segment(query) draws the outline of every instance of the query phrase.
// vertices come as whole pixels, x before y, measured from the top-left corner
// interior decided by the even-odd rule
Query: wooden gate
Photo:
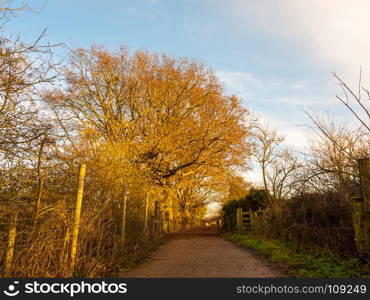
[[[243,211],[242,208],[237,208],[236,213],[237,232],[241,232],[245,230],[250,229],[254,226],[259,223],[266,223],[271,214],[269,210],[267,209],[261,209],[254,211],[250,210],[246,211]]]

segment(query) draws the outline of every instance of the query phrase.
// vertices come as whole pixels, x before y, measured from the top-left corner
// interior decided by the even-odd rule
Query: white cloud
[[[235,94],[245,100],[263,103],[283,103],[304,106],[319,104],[331,104],[337,102],[334,97],[326,98],[311,96],[307,96],[304,90],[308,88],[306,82],[302,80],[296,81],[279,81],[263,80],[250,73],[229,71],[220,71],[215,73],[224,84],[227,92]],[[275,96],[284,94],[292,90],[295,91],[302,91],[305,96]],[[274,95],[268,97],[264,96],[266,93]]]
[[[216,74],[220,80],[224,83],[226,89],[231,92],[236,94],[241,97],[246,98],[249,94],[249,89],[254,89],[260,85],[259,79],[258,81],[252,74],[243,72],[239,72],[219,71],[221,72],[216,72]]]
[[[305,88],[305,86],[306,86],[304,81],[302,80],[294,82],[287,86],[288,89],[295,90],[301,90]]]
[[[312,138],[312,132],[307,129],[304,125],[308,120],[302,120],[299,122],[292,122],[290,119],[282,120],[275,117],[273,112],[269,113],[265,112],[263,113],[258,113],[257,116],[260,122],[263,123],[268,124],[271,128],[276,129],[279,133],[283,135],[285,139],[284,141],[284,145],[297,151],[303,151],[307,148],[309,139]]]
[[[252,82],[256,81],[256,79],[253,74],[242,72],[224,72],[220,71],[222,72],[217,72],[218,75],[222,77],[229,78],[233,80],[246,81],[252,81]]]
[[[364,0],[266,0],[235,0],[231,6],[233,10],[232,16],[240,28],[246,28],[246,32],[258,30],[268,42],[285,44],[287,48],[291,47],[301,52],[302,58],[306,63],[308,59],[318,71],[323,72],[329,76],[329,72],[333,71],[343,76],[344,80],[355,87],[361,65],[364,71],[363,80],[364,87],[370,87],[370,80],[366,77],[370,75],[370,19],[370,0]],[[306,150],[310,139],[314,139],[314,134],[306,127],[295,124],[310,124],[302,110],[292,107],[298,105],[303,107],[312,106],[320,110],[328,108],[328,105],[333,105],[332,110],[339,104],[334,95],[327,97],[328,89],[324,88],[319,80],[306,79],[310,76],[297,78],[270,80],[264,74],[262,79],[253,74],[240,72],[224,71],[216,73],[225,84],[226,90],[254,103],[263,103],[263,111],[259,108],[260,113],[257,117],[285,135],[285,145],[299,151]],[[258,183],[261,177],[257,167],[247,172],[244,176],[253,182]],[[273,106],[268,105],[273,102],[282,104],[286,111],[286,116],[282,117],[281,112],[273,112]],[[346,118],[337,112],[335,118]],[[303,67],[302,73],[306,71]],[[307,81],[301,80],[304,77]]]
[[[254,84],[260,81],[255,78],[255,76],[249,73],[242,72],[238,72],[220,71],[221,72],[216,72],[216,73],[219,77],[223,81],[228,84],[232,87],[234,88],[241,89],[243,88],[244,84],[248,83],[248,84],[252,83]]]
[[[246,181],[251,183],[256,186],[261,186],[262,184],[262,173],[260,167],[255,164],[253,169],[246,171],[241,174]]]
[[[370,6],[370,0],[358,0],[354,1],[342,0],[267,0],[256,1],[252,0],[237,0],[237,4],[234,8],[234,15],[239,16],[242,26],[254,25],[275,35],[289,40],[297,44],[326,70],[345,74],[349,80],[356,80],[361,64],[370,74],[370,41],[369,37],[370,29],[370,20],[369,16]]]
[[[258,101],[268,103],[268,102],[281,103],[296,105],[306,107],[313,105],[321,104],[322,105],[326,105],[337,104],[337,100],[333,97],[332,98],[312,97],[308,96],[296,97],[285,97],[284,96],[280,97],[260,98],[259,97]]]

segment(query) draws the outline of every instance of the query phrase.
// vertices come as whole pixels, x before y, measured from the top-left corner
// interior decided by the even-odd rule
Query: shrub
[[[225,204],[222,209],[224,221],[224,229],[231,231],[235,229],[236,225],[236,212],[237,208],[241,208],[245,211],[251,210],[254,211],[264,207],[264,203],[266,198],[266,193],[264,189],[251,188],[247,195],[239,199],[230,201]]]
[[[356,253],[354,241],[353,221],[351,211],[351,204],[348,198],[342,193],[329,192],[325,193],[308,193],[296,196],[287,201],[284,205],[280,214],[275,214],[272,218],[268,229],[271,235],[284,240],[293,242],[301,247],[321,248],[326,249],[341,255],[351,256]]]

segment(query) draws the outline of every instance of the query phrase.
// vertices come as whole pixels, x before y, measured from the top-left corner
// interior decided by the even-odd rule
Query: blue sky
[[[310,123],[303,111],[311,107],[319,111],[330,110],[336,118],[351,122],[352,118],[335,99],[335,94],[341,93],[329,72],[336,71],[352,84],[356,84],[359,68],[363,66],[365,75],[370,45],[368,39],[370,28],[367,13],[370,9],[370,3],[365,0],[350,1],[340,0],[259,0],[141,0],[137,1],[111,0],[100,1],[96,0],[31,0],[27,3],[39,12],[23,14],[9,23],[7,30],[14,34],[20,34],[25,40],[32,40],[46,27],[49,33],[44,40],[54,43],[63,42],[73,46],[88,47],[94,43],[104,45],[112,50],[123,44],[134,50],[142,46],[151,51],[164,52],[172,56],[184,56],[193,58],[213,69],[224,83],[227,91],[241,97],[246,107],[287,136],[287,144],[301,150],[306,144],[307,129],[295,125]],[[16,0],[15,5],[26,2]]]

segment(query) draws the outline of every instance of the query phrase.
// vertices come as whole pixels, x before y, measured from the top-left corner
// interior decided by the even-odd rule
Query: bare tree
[[[302,181],[306,185],[316,186],[316,190],[327,190],[336,191],[353,190],[358,178],[357,161],[358,159],[369,156],[370,143],[369,136],[367,129],[362,126],[355,128],[350,128],[348,125],[339,123],[330,118],[325,120],[314,113],[307,113],[311,119],[314,125],[312,127],[316,134],[316,139],[310,142],[310,151],[307,157],[307,167],[309,171],[306,177],[304,175]]]
[[[370,91],[362,86],[362,70],[360,70],[360,73],[357,93],[335,73],[332,74],[338,81],[341,88],[343,92],[343,96],[335,96],[339,101],[345,105],[345,106],[367,131],[370,132],[370,111],[369,107],[370,99]],[[363,97],[363,93],[365,93],[367,97],[365,100]]]
[[[263,184],[267,195],[267,205],[274,208],[278,209],[291,193],[293,185],[296,182],[294,178],[298,169],[302,166],[290,150],[282,148],[281,143],[285,140],[276,130],[272,130],[267,126],[259,126],[255,128],[254,134],[256,146],[255,148],[254,155],[260,166],[262,173]]]

